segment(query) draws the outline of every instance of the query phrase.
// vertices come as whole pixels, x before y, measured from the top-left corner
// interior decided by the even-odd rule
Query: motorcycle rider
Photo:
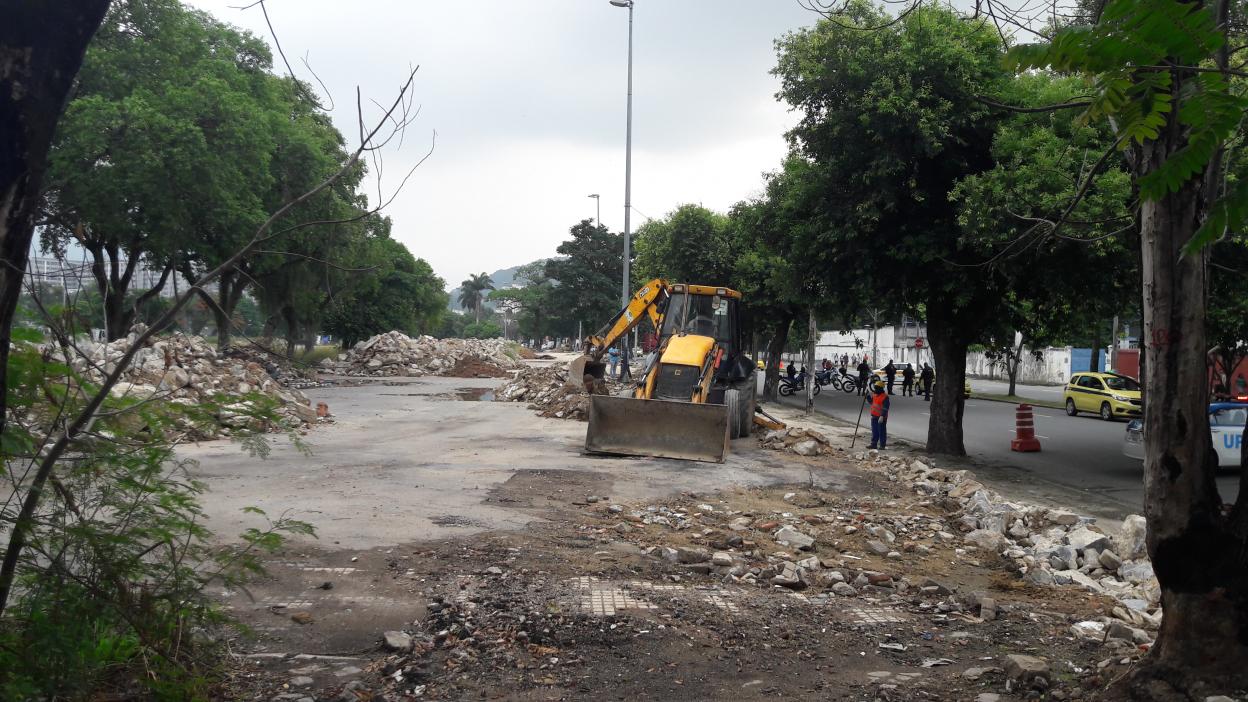
[[[867,362],[867,358],[865,355],[862,360],[858,365],[856,369],[858,373],[857,387],[859,396],[863,396],[867,388],[867,379],[871,369]]]

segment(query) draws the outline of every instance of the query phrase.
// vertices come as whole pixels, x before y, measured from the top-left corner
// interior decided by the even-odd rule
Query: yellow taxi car
[[[1103,420],[1112,421],[1119,417],[1139,417],[1142,413],[1141,387],[1136,380],[1127,376],[1112,373],[1087,372],[1073,374],[1063,389],[1063,398],[1067,414],[1074,417],[1080,412],[1097,413]]]

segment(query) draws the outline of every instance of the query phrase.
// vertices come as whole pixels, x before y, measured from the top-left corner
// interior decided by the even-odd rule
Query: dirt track
[[[1131,650],[1078,643],[1068,633],[1069,624],[1106,606],[1092,595],[1073,591],[1022,590],[1013,577],[950,546],[888,559],[863,552],[862,535],[843,537],[832,515],[905,512],[940,521],[939,510],[832,457],[806,459],[760,449],[754,439],[734,441],[732,457],[723,466],[663,460],[585,457],[580,451],[585,424],[537,417],[522,404],[472,401],[499,380],[424,378],[309,391],[312,402],[327,401],[338,422],[307,434],[310,457],[281,444],[265,462],[249,459],[235,447],[218,441],[186,450],[213,491],[206,500],[212,528],[224,538],[258,522],[240,509],[248,504],[313,522],[320,539],[295,542],[269,564],[270,579],[220,596],[257,637],[236,643],[244,662],[237,683],[252,699],[337,699],[347,685],[382,699],[560,699],[617,698],[756,699],[782,697],[975,699],[979,693],[1024,692],[1000,670],[1007,653],[1033,653],[1045,657],[1054,669],[1042,684],[1067,699],[1095,698],[1116,666],[1097,672],[1098,661],[1132,655]],[[822,535],[813,553],[857,571],[890,573],[892,580],[843,599],[818,586],[802,590],[726,583],[722,569],[668,562],[655,547],[725,548],[756,564],[779,549],[765,525],[746,529],[734,546],[723,544],[729,519],[743,515],[759,524],[778,516],[800,516]],[[400,655],[382,650],[381,633],[405,629],[415,639],[415,652]],[[977,594],[989,593],[1000,602],[1000,617],[982,622],[971,605]],[[639,523],[636,514],[674,514],[684,528]],[[952,593],[904,589],[930,577]],[[989,669],[971,680],[966,670]]]

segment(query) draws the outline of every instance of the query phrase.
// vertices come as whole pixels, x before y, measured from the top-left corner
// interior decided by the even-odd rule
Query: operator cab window
[[[722,345],[729,347],[733,344],[732,329],[731,298],[706,295],[689,295],[677,293],[671,296],[664,319],[663,337],[683,333],[715,338]]]

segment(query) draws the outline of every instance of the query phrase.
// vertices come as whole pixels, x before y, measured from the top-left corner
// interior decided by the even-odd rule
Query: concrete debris
[[[959,540],[981,551],[990,551],[1008,560],[1027,583],[1044,587],[1078,586],[1092,592],[1108,595],[1124,604],[1130,626],[1151,631],[1156,630],[1161,620],[1160,589],[1145,550],[1146,523],[1137,514],[1125,518],[1121,529],[1111,535],[1092,525],[1096,520],[1067,512],[1007,501],[980,483],[969,470],[944,470],[906,458],[863,453],[855,456],[867,470],[884,470],[889,480],[910,485],[912,493],[955,510],[947,524],[935,525],[928,536],[939,543],[952,544]],[[847,536],[858,529],[851,525],[842,529]]]
[[[768,431],[760,440],[762,446],[773,450],[789,452],[804,456],[815,456],[834,452],[832,444],[826,436],[816,431],[793,427],[784,429]]]
[[[495,392],[494,401],[507,402],[528,402],[528,408],[537,411],[541,416],[582,421],[587,421],[589,402],[589,397],[580,379],[569,378],[566,368],[548,366],[544,367],[526,367],[517,372],[514,378],[503,385]],[[608,384],[608,392],[614,385]]]
[[[815,542],[814,538],[802,533],[790,526],[785,526],[777,531],[774,536],[777,543],[794,547],[803,550],[810,550]]]
[[[188,408],[217,407],[212,417],[186,417],[182,426],[194,440],[210,439],[240,431],[272,431],[325,421],[302,393],[293,387],[284,387],[259,361],[219,355],[215,347],[198,336],[177,333],[150,339],[138,350],[111,393],[114,397],[141,400],[157,399]],[[49,345],[45,350],[51,358],[65,362],[78,374],[93,382],[102,382],[147,328],[137,324],[127,336],[104,344],[81,339],[66,359],[63,349]],[[286,426],[257,426],[254,409],[261,402],[276,402],[276,414]]]
[[[1115,541],[1117,552],[1123,559],[1134,560],[1147,557],[1147,524],[1145,518],[1139,515],[1128,515],[1124,520],[1118,537]]]
[[[413,338],[397,331],[390,331],[356,344],[348,353],[321,362],[320,367],[326,371],[349,376],[414,377],[429,375],[460,377],[506,377],[508,371],[520,367],[519,355],[512,344],[502,339],[481,340],[475,339],[438,339],[428,336]]]
[[[1004,667],[1007,677],[1020,682],[1029,683],[1040,677],[1049,676],[1049,665],[1044,659],[1033,656],[1020,654],[1011,654],[1006,656]]]
[[[386,631],[383,635],[384,644],[387,650],[398,652],[406,652],[412,650],[413,642],[411,636],[401,631]]]
[[[1079,527],[1069,532],[1066,536],[1066,542],[1077,551],[1084,551],[1091,548],[1099,551],[1110,547],[1110,540],[1108,536],[1104,534],[1086,527]]]

